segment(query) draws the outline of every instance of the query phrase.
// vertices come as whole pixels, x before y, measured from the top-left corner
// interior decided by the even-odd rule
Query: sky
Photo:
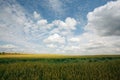
[[[83,55],[87,55],[108,54],[120,54],[120,0],[67,0],[0,0],[0,52],[13,52],[34,53],[45,53],[54,54]]]

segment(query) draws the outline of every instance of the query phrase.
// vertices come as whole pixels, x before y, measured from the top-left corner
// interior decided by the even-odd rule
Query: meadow
[[[76,56],[52,55],[45,55],[21,54],[15,55],[17,54],[8,55],[10,54],[5,55],[1,54],[0,57],[0,80],[120,80],[120,55],[111,55],[85,56]]]

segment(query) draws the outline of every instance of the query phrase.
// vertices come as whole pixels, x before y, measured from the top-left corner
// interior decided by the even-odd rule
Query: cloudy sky
[[[71,54],[87,55],[94,54],[120,54],[120,0],[68,0],[0,0],[0,51],[11,52],[43,53],[46,53]]]

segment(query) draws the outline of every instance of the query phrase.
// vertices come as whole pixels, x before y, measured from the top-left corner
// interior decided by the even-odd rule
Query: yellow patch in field
[[[60,55],[50,54],[16,54],[10,55],[12,54],[8,54],[6,55],[0,55],[0,58],[64,58],[69,56]]]

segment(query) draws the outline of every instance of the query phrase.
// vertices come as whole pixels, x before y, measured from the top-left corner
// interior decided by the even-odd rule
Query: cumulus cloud
[[[65,43],[65,38],[61,36],[58,34],[52,34],[54,35],[50,35],[48,38],[44,39],[44,42],[47,43]]]
[[[119,45],[115,45],[119,43],[120,37],[119,38],[120,32],[119,34],[120,30],[120,14],[119,16],[120,10],[120,1],[111,1],[104,5],[94,9],[94,11],[88,13],[87,18],[88,18],[88,22],[84,29],[87,31],[85,32],[80,36],[79,35],[80,40],[79,44],[78,42],[80,48],[79,51],[83,53],[85,52],[87,54],[92,54],[90,53],[97,54],[95,53],[100,54],[108,53],[110,54],[115,53],[119,53],[120,51],[118,48],[120,48]]]
[[[70,46],[68,47],[69,46],[65,47],[65,49],[64,50],[72,52],[74,51],[75,52],[80,50],[80,47],[78,46]]]
[[[33,15],[35,19],[37,19],[41,18],[40,14],[35,11],[34,11]]]
[[[64,20],[66,21],[57,20],[53,21],[53,23],[54,25],[59,27],[59,29],[63,29],[74,30],[76,29],[77,22],[74,18],[68,17]]]
[[[58,46],[54,44],[48,44],[47,47],[52,48],[56,48]]]
[[[69,27],[74,30],[77,23],[77,21],[73,18],[67,17],[69,18],[66,18],[65,22],[67,25]]]
[[[95,8],[93,12],[89,12],[87,16],[88,20],[88,24],[86,25],[85,29],[93,32],[98,34],[102,36],[120,36],[120,2],[119,0],[117,1],[112,1],[107,3],[106,5],[98,7],[99,8]]]
[[[0,14],[0,41],[6,43],[11,43],[9,44],[13,43],[18,46],[19,46],[19,49],[14,50],[17,51],[23,51],[23,50],[27,52],[28,51],[31,49],[32,50],[33,48],[33,51],[38,51],[35,49],[41,48],[41,46],[35,43],[31,42],[30,43],[30,39],[26,39],[32,34],[28,34],[31,32],[31,27],[35,26],[34,25],[33,21],[30,18],[26,17],[27,12],[14,0],[8,1],[1,0],[3,1],[0,1],[0,11],[1,9]],[[13,47],[9,45],[9,46],[7,44],[7,48],[8,47]],[[9,49],[5,48],[5,52],[6,51]],[[6,47],[6,46],[2,46],[5,47]],[[30,47],[31,46],[33,47]]]
[[[39,48],[40,49],[41,49],[40,51],[46,51],[45,48],[46,48],[45,45],[49,48],[52,47],[58,47],[56,46],[50,45],[52,41],[52,43],[56,43],[56,45],[59,45],[65,43],[65,36],[72,32],[69,30],[75,29],[77,23],[75,19],[69,17],[64,20],[66,21],[59,20],[55,20],[50,23],[48,23],[48,21],[40,16],[40,13],[38,13],[35,11],[34,10],[33,15],[28,14],[16,1],[12,0],[12,2],[10,2],[14,4],[10,4],[9,1],[0,1],[1,3],[5,3],[1,5],[0,10],[1,8],[0,15],[0,41],[9,43],[13,43],[20,47],[18,48],[20,49],[15,49],[18,51],[26,51],[39,52]],[[46,44],[44,45],[40,45],[44,43],[41,42],[45,42]],[[35,19],[31,19],[31,16],[35,17],[33,18]],[[69,21],[71,25],[68,24]],[[47,44],[48,43],[50,44]],[[49,53],[49,50],[48,51]]]
[[[43,26],[47,24],[47,20],[43,19],[38,21],[37,20],[37,24],[41,26]]]
[[[69,41],[74,42],[79,42],[80,40],[80,38],[78,37],[74,37],[70,39],[69,40]]]
[[[84,28],[86,31],[79,35],[75,35],[75,31],[77,28],[78,23],[75,18],[67,17],[64,21],[62,20],[54,20],[50,22],[46,19],[43,18],[40,14],[35,11],[34,11],[32,15],[30,14],[25,11],[17,2],[13,0],[14,4],[11,5],[10,3],[3,0],[5,4],[0,5],[0,41],[5,42],[3,43],[8,43],[10,44],[2,45],[0,46],[0,50],[7,51],[11,51],[9,50],[16,51],[26,51],[26,52],[47,53],[53,52],[60,53],[68,53],[90,54],[109,53],[119,53],[120,51],[120,45],[117,44],[120,43],[119,31],[120,33],[119,27],[120,17],[119,13],[120,10],[119,1],[112,1],[108,3],[103,6],[97,8],[93,11],[89,13],[88,14],[88,23]],[[32,16],[32,20],[31,17],[31,15]],[[60,0],[55,0],[58,1]]]

